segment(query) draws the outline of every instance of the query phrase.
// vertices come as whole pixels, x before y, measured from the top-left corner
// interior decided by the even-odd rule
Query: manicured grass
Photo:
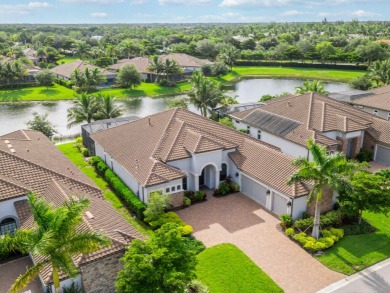
[[[209,287],[211,293],[239,293],[284,292],[281,288],[240,250],[235,246],[231,244],[221,244],[206,249],[197,256],[198,263],[196,269],[196,273],[199,280]]]
[[[323,69],[313,68],[272,67],[267,66],[241,66],[237,67],[234,67],[232,72],[216,80],[223,81],[231,81],[238,77],[249,76],[279,78],[313,79],[318,79],[327,81],[331,81],[348,82],[364,74],[364,71],[350,70]]]
[[[63,86],[57,85],[59,84],[55,84],[48,88],[40,86],[36,87],[26,88],[15,90],[0,90],[0,102],[19,101],[32,101],[55,100],[66,100],[73,99],[75,94],[74,91]]]
[[[384,214],[376,214],[365,212],[362,217],[378,230],[374,234],[354,235],[347,236],[339,241],[334,247],[329,250],[323,255],[317,257],[319,261],[331,269],[345,274],[350,275],[368,267],[378,262],[390,257],[390,217],[386,217]],[[390,212],[386,215],[390,216]]]
[[[57,61],[57,65],[58,64],[60,65],[64,63],[67,64],[65,63],[70,63],[76,60],[78,60],[81,58],[74,56],[65,56],[65,57]]]
[[[151,229],[146,227],[143,223],[132,217],[132,216],[115,194],[109,189],[108,185],[103,178],[102,178],[95,172],[93,167],[86,162],[83,157],[79,151],[75,146],[73,142],[69,143],[57,145],[57,146],[62,153],[69,159],[86,175],[102,190],[105,198],[121,215],[141,233],[144,235],[151,234]]]

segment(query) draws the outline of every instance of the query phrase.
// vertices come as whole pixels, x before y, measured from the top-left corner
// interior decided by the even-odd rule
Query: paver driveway
[[[315,292],[341,279],[346,276],[328,269],[306,252],[299,246],[291,241],[275,228],[280,221],[274,216],[265,211],[260,205],[241,193],[235,193],[225,197],[217,198],[209,195],[206,202],[194,205],[178,212],[184,221],[193,226],[195,237],[203,242],[207,247],[226,242],[234,244],[242,250],[277,283],[288,293],[298,293]]]

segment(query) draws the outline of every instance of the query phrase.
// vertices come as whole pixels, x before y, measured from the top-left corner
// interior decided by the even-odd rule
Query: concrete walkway
[[[355,292],[364,293],[375,293],[390,292],[390,259],[387,259],[362,271],[350,276],[327,287],[317,292],[318,293],[357,293]]]
[[[277,218],[266,211],[260,205],[241,193],[238,193],[219,198],[209,195],[207,202],[194,205],[178,212],[184,221],[193,226],[195,237],[203,242],[207,247],[226,242],[234,244],[242,250],[261,268],[288,293],[310,293],[315,292],[341,279],[346,276],[328,269],[299,246],[278,231],[276,227],[279,222]]]

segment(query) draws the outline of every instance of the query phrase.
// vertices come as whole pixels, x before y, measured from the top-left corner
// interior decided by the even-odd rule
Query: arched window
[[[5,218],[7,219],[3,219],[0,224],[0,235],[5,234],[9,234],[13,235],[17,227],[17,225],[15,219],[11,218]]]
[[[227,175],[227,164],[223,163],[221,165],[220,177],[220,181],[224,181],[226,179]]]

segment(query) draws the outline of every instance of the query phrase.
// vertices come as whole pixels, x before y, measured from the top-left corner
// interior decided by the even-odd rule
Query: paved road
[[[316,293],[385,293],[390,292],[390,259],[388,259],[371,267],[353,275],[348,277],[325,288]]]

